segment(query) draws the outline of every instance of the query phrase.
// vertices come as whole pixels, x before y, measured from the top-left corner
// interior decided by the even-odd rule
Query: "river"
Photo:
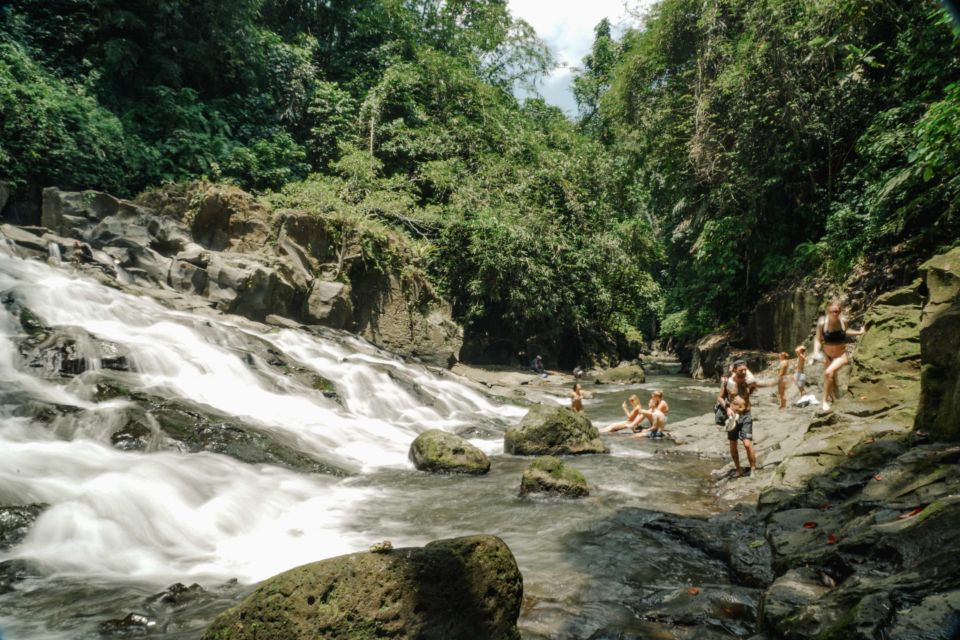
[[[360,550],[387,538],[396,547],[423,544],[434,539],[478,533],[498,534],[512,548],[524,578],[524,606],[519,625],[525,640],[602,637],[603,629],[646,634],[656,625],[635,615],[638,605],[666,589],[726,580],[724,568],[704,557],[686,557],[640,527],[645,509],[703,516],[716,508],[705,481],[711,464],[671,453],[670,441],[638,441],[623,433],[606,436],[612,453],[568,460],[587,477],[592,495],[582,500],[522,499],[516,494],[526,459],[502,454],[502,432],[525,413],[452,378],[403,361],[351,336],[330,331],[321,335],[265,327],[238,319],[170,310],[149,299],[128,295],[72,273],[68,268],[23,260],[0,250],[0,506],[43,503],[47,506],[22,541],[0,553],[0,576],[14,576],[11,591],[0,595],[0,636],[7,640],[100,638],[123,626],[110,622],[135,614],[126,633],[150,631],[149,637],[196,639],[213,616],[249,591],[255,582],[302,563]],[[229,418],[311,457],[332,473],[300,473],[278,465],[248,463],[217,453],[191,452],[165,435],[147,410],[145,445],[138,450],[119,450],[110,439],[137,409],[129,398],[97,399],[105,379],[131,393],[170,399]],[[433,427],[462,433],[492,456],[492,471],[484,477],[429,475],[415,471],[405,457],[416,434]],[[711,394],[680,375],[668,373],[635,387],[588,387],[587,413],[599,427],[622,417],[620,402],[636,391],[645,402],[652,388],[664,389],[673,420],[709,412]],[[50,363],[27,362],[23,345],[28,333],[26,310],[55,337],[67,336],[84,363],[80,375],[50,377]],[[334,399],[289,373],[291,363],[333,381]],[[114,371],[103,365],[104,345],[125,355],[126,366]],[[203,592],[164,591],[175,583],[202,585]]]

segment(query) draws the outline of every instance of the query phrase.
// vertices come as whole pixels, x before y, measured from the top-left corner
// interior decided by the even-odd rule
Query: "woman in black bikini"
[[[831,403],[835,401],[837,382],[837,372],[849,363],[849,357],[846,347],[847,336],[858,336],[864,333],[864,329],[854,330],[847,329],[846,322],[841,314],[842,308],[840,302],[832,299],[826,306],[826,314],[818,320],[815,334],[813,359],[817,360],[821,352],[824,357],[824,381],[822,411],[830,411]]]

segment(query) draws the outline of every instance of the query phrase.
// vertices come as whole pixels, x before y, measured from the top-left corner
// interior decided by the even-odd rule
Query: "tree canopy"
[[[234,182],[278,204],[397,229],[408,237],[410,256],[451,304],[467,332],[467,358],[503,360],[534,348],[563,365],[635,355],[638,337],[695,337],[727,323],[778,282],[815,273],[840,280],[864,255],[880,252],[915,260],[958,238],[960,90],[956,36],[946,15],[933,0],[898,5],[874,0],[659,0],[635,26],[617,32],[606,19],[596,26],[594,43],[573,81],[580,114],[575,121],[537,97],[520,103],[511,91],[551,70],[550,51],[527,24],[511,16],[505,0],[50,0],[12,0],[0,7],[0,179],[22,196],[51,185],[132,195],[148,186],[199,178]]]

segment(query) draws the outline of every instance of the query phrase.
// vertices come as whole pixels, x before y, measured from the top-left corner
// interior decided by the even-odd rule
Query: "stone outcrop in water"
[[[560,459],[552,456],[542,456],[531,463],[522,475],[519,492],[521,496],[537,493],[551,494],[574,498],[589,496],[586,479],[581,472],[564,464]]]
[[[506,454],[523,455],[566,455],[596,453],[605,453],[609,451],[601,438],[598,430],[582,412],[574,412],[569,407],[538,405],[533,405],[518,425],[508,429],[504,436],[504,450]]]
[[[358,640],[372,638],[416,638],[426,640],[519,640],[517,623],[523,592],[523,581],[513,556],[502,540],[493,536],[481,535],[430,542],[424,547],[392,549],[341,556],[298,567],[264,581],[244,602],[220,615],[207,629],[202,640],[313,640],[320,637],[332,640]]]
[[[4,551],[17,544],[26,536],[30,528],[39,516],[49,505],[43,504],[32,504],[17,506],[0,506],[0,551]]]
[[[922,381],[923,389],[915,423],[918,428],[928,430],[934,438],[955,441],[960,440],[960,248],[956,248],[948,253],[935,257],[922,266],[927,294],[923,309],[920,342],[923,364]]]
[[[45,257],[48,243],[56,243],[65,259],[72,259],[75,239],[80,241],[90,257],[79,260],[129,285],[203,297],[221,311],[260,321],[272,315],[353,332],[390,351],[446,367],[456,361],[462,341],[462,330],[452,321],[449,307],[436,296],[422,274],[416,268],[387,267],[389,260],[367,260],[357,242],[345,244],[332,222],[306,211],[275,211],[235,187],[201,184],[177,185],[145,194],[135,203],[97,192],[62,192],[55,188],[45,189],[41,221],[46,229],[20,229],[4,224],[4,235],[25,249]]]
[[[645,382],[646,378],[645,370],[642,366],[633,364],[627,364],[604,370],[596,377],[596,384],[641,384]]]
[[[411,445],[408,456],[418,470],[431,472],[452,473],[483,474],[490,470],[490,459],[484,452],[461,437],[438,429],[433,429],[420,434]]]

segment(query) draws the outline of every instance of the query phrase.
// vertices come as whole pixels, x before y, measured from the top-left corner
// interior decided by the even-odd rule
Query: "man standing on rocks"
[[[726,400],[727,404],[727,413],[728,417],[732,417],[734,413],[732,405],[732,399],[738,396],[744,399],[748,412],[750,408],[750,396],[756,389],[758,385],[754,375],[749,370],[744,360],[737,360],[732,364],[733,372],[730,377],[726,379],[725,385],[721,392],[721,400]]]

